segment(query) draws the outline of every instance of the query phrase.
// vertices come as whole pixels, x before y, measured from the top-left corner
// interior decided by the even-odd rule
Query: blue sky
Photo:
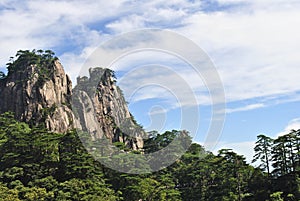
[[[5,71],[5,63],[20,49],[51,49],[55,51],[74,82],[79,74],[84,62],[98,46],[120,34],[146,28],[158,28],[170,30],[182,35],[191,40],[204,50],[215,65],[224,86],[226,102],[226,117],[223,131],[216,148],[232,148],[239,153],[246,155],[249,159],[252,154],[251,150],[258,134],[264,133],[272,137],[288,132],[292,128],[300,128],[300,86],[299,82],[300,68],[299,48],[300,44],[300,2],[296,0],[200,0],[196,1],[180,0],[127,1],[129,0],[109,1],[80,0],[66,1],[47,0],[43,1],[26,0],[24,1],[0,0],[0,38],[1,44],[0,55],[0,64],[1,70]],[[122,78],[130,68],[152,64],[155,57],[155,63],[179,70],[178,75],[187,81],[196,95],[197,105],[192,107],[199,109],[200,118],[199,131],[194,139],[198,142],[203,142],[204,136],[208,129],[211,116],[211,103],[205,83],[188,71],[188,67],[183,63],[162,53],[148,52],[122,59],[112,66],[120,80],[122,88]],[[180,128],[181,108],[173,104],[177,101],[164,89],[146,87],[132,95],[125,95],[129,102],[131,111],[139,122],[149,129],[166,130],[164,129]],[[165,75],[164,79],[172,84],[172,77]],[[195,123],[190,118],[190,124]],[[150,79],[150,75],[143,80]],[[98,65],[103,65],[100,60]]]

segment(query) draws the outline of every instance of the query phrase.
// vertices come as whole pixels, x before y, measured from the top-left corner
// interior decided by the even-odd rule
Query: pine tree
[[[256,144],[255,149],[254,147],[255,154],[253,159],[252,162],[253,163],[259,160],[262,163],[258,166],[263,170],[267,170],[268,176],[269,178],[270,174],[271,161],[272,155],[271,155],[273,139],[271,139],[271,138],[261,134],[257,136],[257,140],[255,144]]]

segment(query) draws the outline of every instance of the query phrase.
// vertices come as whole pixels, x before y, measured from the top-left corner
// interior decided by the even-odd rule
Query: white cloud
[[[300,44],[300,31],[299,26],[295,26],[300,23],[299,7],[295,6],[291,9],[286,9],[287,3],[281,1],[276,4],[276,8],[282,8],[282,10],[275,9],[265,9],[263,5],[272,3],[267,1],[263,4],[256,2],[247,8],[249,12],[233,12],[221,11],[213,13],[197,12],[182,15],[181,21],[186,25],[174,30],[185,35],[195,41],[208,52],[216,65],[223,81],[226,92],[226,97],[228,102],[236,101],[255,98],[265,98],[271,96],[276,96],[293,93],[300,90],[297,76],[300,72],[298,65],[300,61],[296,53]],[[143,24],[140,20],[149,22],[152,18],[145,14],[139,16],[139,28]],[[132,25],[136,26],[136,15],[132,15]],[[293,5],[297,2],[292,2],[287,5]],[[124,24],[119,26],[120,31]],[[125,22],[130,24],[130,19]],[[192,82],[195,86],[196,81]],[[188,77],[195,76],[193,74]]]
[[[148,66],[144,66],[143,68],[138,68],[123,77],[120,81],[120,85],[127,97],[126,97],[129,102],[133,101],[133,102],[145,100],[152,98],[164,99],[168,102],[170,107],[180,107],[190,105],[197,105],[197,99],[196,94],[191,88],[189,84],[175,71],[167,67],[163,66],[153,65]],[[135,95],[132,97],[130,96]]]
[[[269,10],[273,10],[292,9],[300,6],[300,4],[298,0],[288,0],[290,1],[282,0],[275,0],[277,1],[271,0],[218,0],[216,1],[222,5],[239,5],[240,7],[239,6],[240,10],[242,8],[250,9],[249,8],[257,10],[260,9]]]
[[[300,17],[299,10],[292,10],[284,9],[280,11],[256,10],[249,14],[248,12],[236,12],[232,13],[228,12],[208,13],[200,12],[192,15],[186,19],[187,26],[179,29],[185,35],[195,41],[208,52],[220,73],[226,90],[226,96],[228,101],[241,100],[258,97],[264,97],[276,94],[283,94],[295,91],[300,90],[297,76],[300,72],[299,64],[300,60],[296,55],[297,50],[300,45],[300,28],[296,25],[300,23]]]
[[[52,0],[44,1],[29,1],[20,2],[2,1],[0,9],[0,36],[1,46],[6,48],[0,48],[0,67],[4,67],[10,56],[14,56],[19,49],[51,49],[63,51],[60,56],[68,74],[72,75],[72,80],[76,79],[76,74],[81,66],[82,60],[86,59],[85,51],[91,49],[107,38],[107,34],[102,33],[102,31],[89,27],[89,24],[101,22],[118,16],[119,17],[125,14],[128,11],[120,6],[126,1],[84,1],[80,0],[70,1],[56,1]]]
[[[300,118],[294,118],[296,119],[292,119],[288,124],[283,130],[283,131],[280,132],[275,135],[276,139],[279,135],[280,136],[290,133],[291,130],[296,130],[300,129]]]
[[[127,16],[117,21],[115,21],[107,25],[106,24],[106,28],[108,28],[117,33],[127,32],[130,31],[142,28],[145,26],[145,21],[143,18],[143,17],[136,15],[130,15],[132,16]]]
[[[185,15],[185,9],[199,4],[190,2],[183,0],[174,0],[166,2],[161,0],[150,1],[136,1],[134,2],[126,0],[112,1],[98,1],[86,0],[62,1],[48,0],[43,2],[30,0],[20,2],[4,1],[0,1],[0,25],[1,31],[0,35],[1,45],[7,48],[1,48],[0,53],[0,67],[4,67],[10,56],[12,56],[20,49],[55,49],[59,50],[62,45],[65,50],[62,55],[65,64],[73,64],[77,59],[70,56],[77,57],[87,56],[84,52],[88,49],[93,49],[106,39],[113,37],[107,33],[107,28],[114,32],[113,34],[129,31],[147,26],[150,22],[154,27],[159,23],[170,22],[175,19],[179,19]],[[66,67],[69,74],[74,74],[79,70]],[[75,47],[75,50],[68,47]],[[81,48],[82,52],[77,51]],[[80,63],[75,66],[81,66]]]
[[[236,112],[247,111],[256,109],[266,107],[266,105],[262,103],[259,103],[255,104],[251,104],[243,107],[233,108],[228,108],[226,109],[226,113],[232,113]]]

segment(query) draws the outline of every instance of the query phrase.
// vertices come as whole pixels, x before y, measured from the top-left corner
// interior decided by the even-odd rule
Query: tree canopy
[[[210,200],[228,200],[232,201],[249,200],[299,200],[300,181],[299,176],[299,137],[300,130],[293,130],[289,134],[273,139],[259,134],[255,149],[256,154],[254,160],[261,164],[256,168],[246,163],[244,156],[239,155],[230,149],[223,149],[216,155],[206,151],[200,144],[192,143],[187,152],[171,166],[154,173],[138,175],[121,173],[107,168],[91,157],[82,145],[77,132],[71,131],[66,134],[52,133],[40,127],[30,127],[25,123],[14,120],[12,113],[5,113],[0,116],[0,200],[7,200],[128,200],[154,200],[171,201],[182,200],[186,201],[195,200],[203,201]],[[156,132],[151,132],[148,139],[145,143],[145,153],[160,149],[168,145],[179,132],[174,130],[160,134]],[[266,166],[270,166],[268,174]]]
[[[49,50],[38,50],[32,49],[34,50],[20,50],[16,53],[15,57],[10,57],[10,61],[6,64],[7,68],[7,75],[6,75],[2,72],[0,72],[0,81],[3,80],[14,72],[22,72],[25,68],[34,64],[36,73],[38,73],[39,77],[39,82],[43,82],[45,80],[49,79],[50,76],[52,72],[51,73],[51,68],[50,68],[54,61],[58,59],[53,51]]]

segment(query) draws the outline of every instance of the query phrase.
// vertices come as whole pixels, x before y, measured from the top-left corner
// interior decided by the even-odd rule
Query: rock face
[[[89,132],[95,140],[104,136],[110,139],[111,142],[123,142],[128,147],[135,150],[143,149],[143,138],[146,134],[145,132],[134,120],[128,109],[127,104],[120,88],[116,86],[115,81],[116,83],[112,70],[101,68],[94,68],[89,70],[90,78],[84,77],[77,79],[77,85],[73,91],[73,107],[75,111],[77,111],[76,115],[83,130]]]
[[[68,129],[73,128],[74,115],[70,108],[70,101],[72,93],[72,86],[70,78],[66,75],[60,62],[57,59],[52,65],[48,66],[49,74],[49,78],[43,80],[38,72],[38,66],[33,64],[29,65],[21,70],[19,70],[9,74],[6,79],[2,80],[0,90],[1,97],[0,102],[0,113],[10,111],[14,112],[16,119],[26,122],[32,125],[36,125],[42,123],[44,123],[47,129],[54,132],[66,132]]]
[[[108,138],[110,142],[122,142],[129,148],[135,150],[139,150],[143,148],[143,139],[145,132],[134,120],[128,109],[126,102],[120,89],[116,85],[114,76],[112,71],[108,69],[98,68],[90,69],[90,78],[84,77],[78,78],[76,87],[72,90],[72,84],[70,78],[65,73],[63,67],[57,58],[53,60],[45,66],[28,63],[25,58],[25,63],[22,59],[22,66],[17,62],[13,63],[12,69],[4,79],[0,79],[0,114],[11,110],[15,115],[16,119],[34,125],[44,124],[47,129],[53,132],[57,132],[64,133],[69,130],[75,128],[88,132],[91,136],[93,140],[100,139],[104,137]]]

